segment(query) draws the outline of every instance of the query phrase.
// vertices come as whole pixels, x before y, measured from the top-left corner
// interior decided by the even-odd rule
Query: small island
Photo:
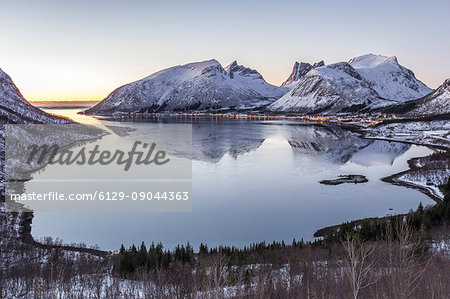
[[[330,180],[323,180],[319,181],[320,184],[331,185],[337,185],[345,183],[352,183],[356,184],[360,183],[364,183],[368,182],[368,180],[365,176],[361,175],[339,175],[338,178]]]

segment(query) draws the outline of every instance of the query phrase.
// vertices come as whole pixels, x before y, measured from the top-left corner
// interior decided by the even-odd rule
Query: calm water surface
[[[192,165],[193,195],[192,213],[100,213],[96,212],[74,213],[39,212],[34,215],[32,234],[37,238],[48,236],[63,238],[64,242],[84,242],[89,245],[99,244],[102,249],[117,250],[123,242],[127,247],[133,243],[160,241],[168,248],[188,241],[196,247],[202,242],[212,246],[220,244],[242,246],[255,242],[276,240],[311,239],[314,231],[322,227],[360,218],[406,212],[417,207],[420,202],[426,205],[433,204],[432,200],[418,191],[381,182],[380,178],[407,169],[407,160],[413,157],[430,154],[431,150],[426,147],[361,139],[356,134],[337,127],[320,126],[289,122],[260,122],[241,120],[205,120],[185,124],[192,127]],[[132,128],[131,139],[144,140],[146,132],[159,130],[158,123],[150,122],[130,122],[103,120],[76,114],[77,110],[66,109],[62,110],[49,110],[49,112],[70,117],[80,122],[102,126]],[[363,174],[370,180],[365,184],[344,184],[336,186],[321,185],[317,181],[334,178],[341,174]],[[113,134],[105,138],[122,138]]]

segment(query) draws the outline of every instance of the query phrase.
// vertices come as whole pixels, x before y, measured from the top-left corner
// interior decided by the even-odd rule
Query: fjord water
[[[192,212],[174,213],[169,212],[157,213],[84,212],[80,213],[58,212],[36,212],[33,221],[32,234],[38,239],[46,235],[63,239],[66,243],[83,242],[89,245],[99,244],[102,249],[111,250],[118,249],[122,243],[126,245],[155,242],[162,242],[168,248],[188,241],[197,248],[201,241],[211,246],[222,245],[244,246],[254,242],[280,240],[290,242],[294,239],[312,239],[314,231],[322,227],[360,218],[406,212],[417,207],[421,201],[425,205],[434,204],[432,200],[418,191],[381,182],[381,178],[406,169],[409,158],[431,154],[431,150],[425,147],[398,143],[362,139],[355,133],[335,126],[315,125],[296,122],[216,119],[196,120],[182,119],[177,121],[192,127],[192,186],[193,190]],[[158,132],[161,128],[159,121],[122,121],[77,115],[78,110],[67,109],[63,110],[49,110],[49,112],[70,117],[83,123],[120,128],[129,133],[130,140],[146,140],[145,132]],[[363,174],[370,182],[363,184],[344,184],[336,186],[320,185],[319,180],[334,178],[342,174]]]

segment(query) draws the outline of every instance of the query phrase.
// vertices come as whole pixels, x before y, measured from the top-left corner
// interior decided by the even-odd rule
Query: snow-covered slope
[[[361,76],[371,84],[371,86],[381,97],[399,102],[403,102],[420,98],[432,92],[432,89],[428,88],[424,83],[417,79],[412,71],[400,65],[396,57],[389,57],[380,55],[368,54],[362,56],[356,57],[350,60],[349,63]]]
[[[110,113],[116,111],[174,111],[197,110],[230,108],[231,109],[258,107],[272,102],[287,92],[286,88],[278,87],[268,84],[258,72],[239,65],[235,61],[224,69],[217,60],[209,60],[169,68],[158,72],[143,79],[125,85],[116,89],[105,99],[85,112],[91,114]]]
[[[392,102],[381,98],[368,82],[361,77],[361,75],[346,62],[338,63],[316,68],[308,72],[297,84],[291,91],[267,107],[268,110],[275,111],[306,113],[322,113],[327,114],[332,113],[362,111],[381,106],[392,104]]]
[[[430,116],[439,115],[450,114],[450,79],[447,79],[440,87],[430,94],[420,99],[406,103],[403,106],[407,107],[410,111],[405,114],[411,116]]]
[[[295,62],[293,68],[293,69],[290,75],[286,81],[282,83],[281,87],[287,87],[290,89],[294,88],[297,82],[311,70],[325,65],[323,60],[319,62],[312,65],[308,63],[300,62],[302,63]]]
[[[267,107],[268,110],[284,112],[332,114],[342,112],[363,112],[382,107],[394,105],[422,97],[432,91],[415,77],[412,72],[399,64],[396,57],[390,57],[368,54],[351,59],[348,63],[342,62],[311,69],[300,79],[292,90],[281,98]],[[303,66],[302,70],[307,70],[309,66]],[[295,79],[295,73],[289,77]]]
[[[19,90],[8,75],[0,69],[0,124],[11,123],[60,123],[67,122],[67,120],[46,113],[27,102],[22,95]]]

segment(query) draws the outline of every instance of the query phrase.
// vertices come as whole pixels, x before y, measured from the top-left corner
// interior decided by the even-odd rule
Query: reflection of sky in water
[[[202,241],[212,245],[225,244],[243,246],[253,242],[279,240],[283,239],[289,242],[294,238],[311,239],[314,231],[321,227],[370,216],[383,216],[389,213],[402,213],[417,207],[420,201],[426,205],[434,202],[418,191],[381,182],[379,178],[407,169],[406,161],[412,157],[429,154],[430,150],[424,147],[412,146],[382,141],[362,140],[355,134],[336,128],[269,124],[229,121],[216,123],[207,121],[193,124],[193,154],[195,159],[192,164],[193,188],[193,213],[36,213],[33,223],[33,233],[35,237],[50,236],[63,238],[67,242],[98,243],[103,249],[118,249],[121,243],[128,245],[142,242],[161,241],[170,248],[178,243],[189,241],[196,246]],[[318,184],[319,180],[333,178],[340,174],[363,174],[370,180],[367,184],[328,186]],[[151,123],[132,123],[133,126],[156,130],[158,125]],[[125,122],[107,122],[110,126],[130,126]],[[80,121],[93,119],[82,115]]]

